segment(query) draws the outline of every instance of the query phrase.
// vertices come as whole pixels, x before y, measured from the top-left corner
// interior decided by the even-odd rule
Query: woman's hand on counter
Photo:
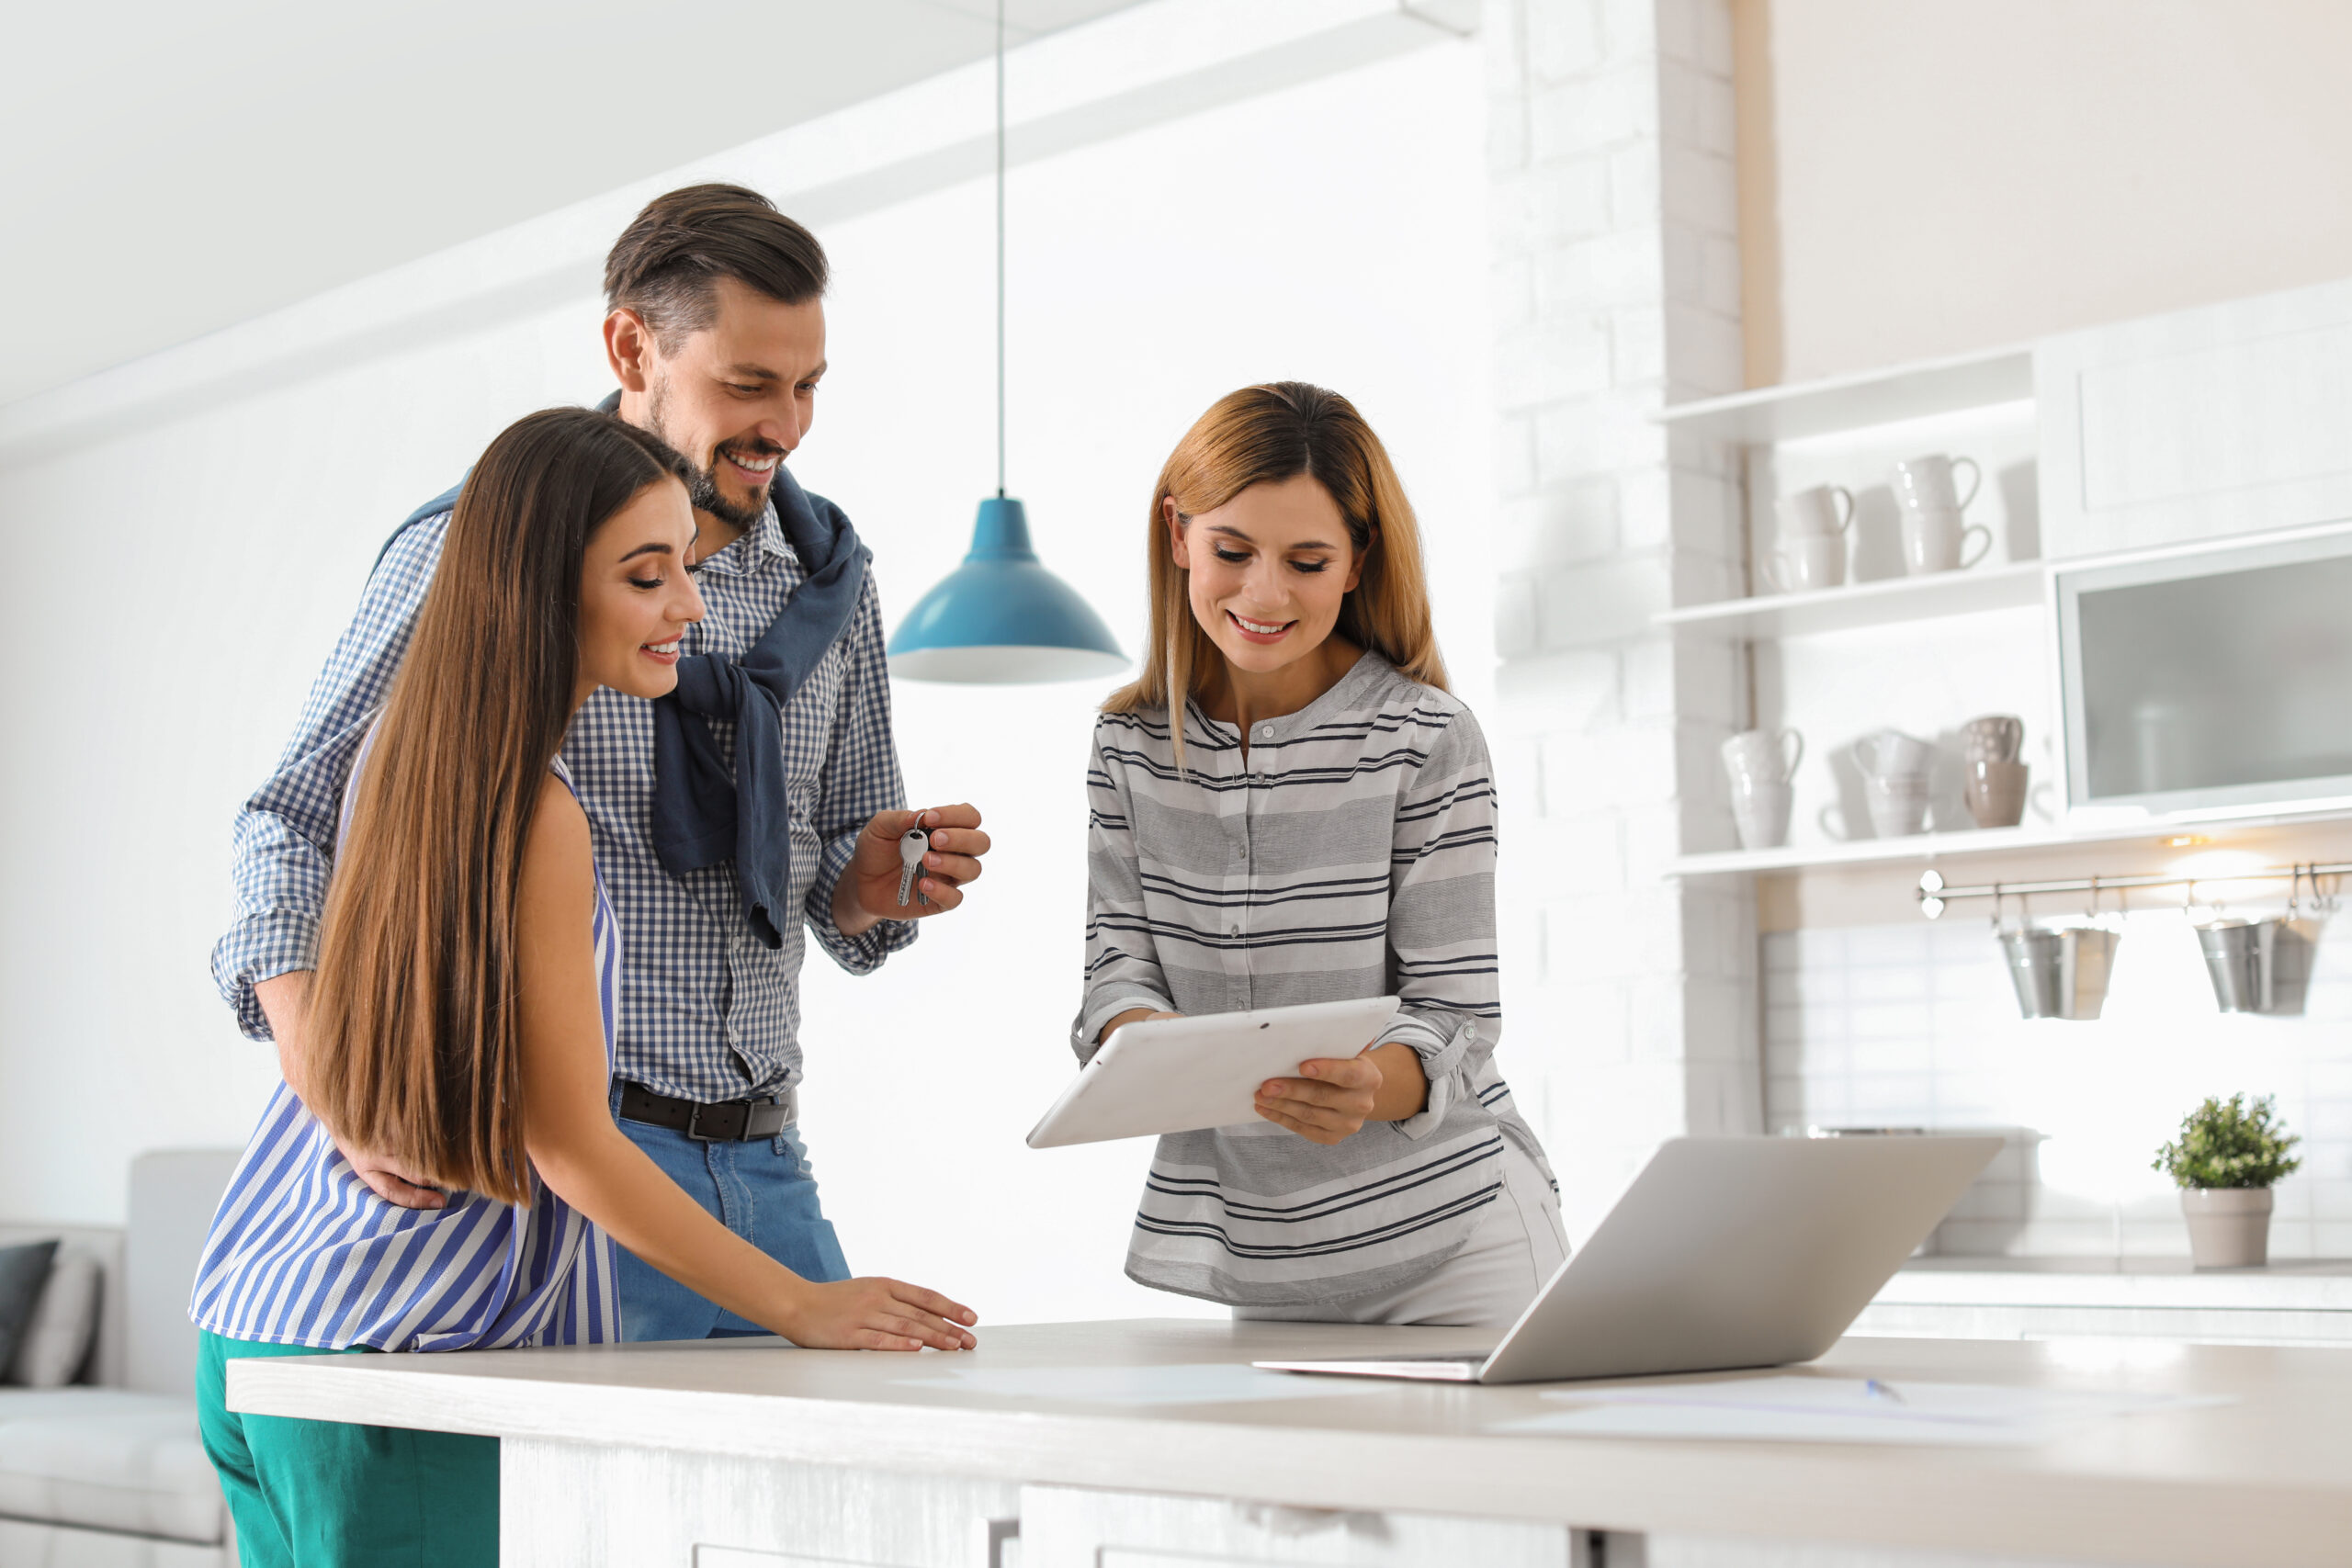
[[[1396,1122],[1417,1114],[1426,1104],[1428,1085],[1418,1055],[1406,1045],[1395,1042],[1368,1049],[1354,1058],[1318,1058],[1300,1065],[1303,1077],[1270,1079],[1261,1086],[1254,1106],[1260,1115],[1318,1145],[1334,1145],[1357,1133],[1367,1121]]]
[[[916,1351],[927,1347],[943,1350],[972,1349],[978,1340],[966,1327],[978,1322],[974,1312],[936,1292],[883,1277],[863,1277],[830,1283],[801,1281],[797,1300],[774,1325],[796,1345],[808,1348]]]

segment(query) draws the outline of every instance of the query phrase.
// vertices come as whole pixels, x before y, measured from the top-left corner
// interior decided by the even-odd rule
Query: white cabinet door
[[[1577,1533],[1561,1526],[1434,1516],[1300,1508],[1239,1501],[1047,1486],[1025,1486],[1021,1500],[1021,1568],[1585,1568]]]
[[[2036,344],[2035,369],[2041,435],[2040,509],[2044,549],[2052,558],[2076,557],[2352,518],[2352,279],[2074,333]]]
[[[631,1568],[1011,1568],[995,1548],[1016,1516],[1018,1491],[1013,1485],[954,1476],[897,1473],[669,1450],[507,1438],[501,1445],[501,1568],[580,1568],[583,1564],[628,1564]]]

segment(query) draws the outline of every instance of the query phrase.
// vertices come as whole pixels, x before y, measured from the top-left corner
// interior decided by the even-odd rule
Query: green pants
[[[233,1413],[225,1408],[226,1362],[232,1358],[323,1354],[307,1348],[234,1340],[202,1332],[196,1382],[202,1441],[221,1482],[234,1525],[242,1568],[495,1568],[498,1558],[499,1444],[495,1438]]]

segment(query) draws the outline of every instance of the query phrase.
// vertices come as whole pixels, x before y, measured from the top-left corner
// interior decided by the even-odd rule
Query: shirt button
[[[1259,732],[1260,739],[1269,740],[1274,738],[1274,729],[1272,726],[1267,725],[1261,727]]]

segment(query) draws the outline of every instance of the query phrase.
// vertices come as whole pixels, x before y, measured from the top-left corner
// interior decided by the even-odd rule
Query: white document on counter
[[[1016,1398],[1073,1403],[1144,1405],[1185,1405],[1321,1397],[1379,1392],[1381,1386],[1367,1380],[1301,1378],[1229,1362],[1162,1365],[955,1369],[941,1376],[892,1380],[897,1385],[952,1390]]]
[[[1919,1382],[1881,1383],[1871,1380],[1781,1375],[1666,1385],[1549,1391],[1543,1397],[1572,1407],[1488,1427],[1492,1431],[1544,1435],[1698,1439],[2029,1446],[2099,1420],[2230,1403],[2224,1398],[2188,1395]]]

